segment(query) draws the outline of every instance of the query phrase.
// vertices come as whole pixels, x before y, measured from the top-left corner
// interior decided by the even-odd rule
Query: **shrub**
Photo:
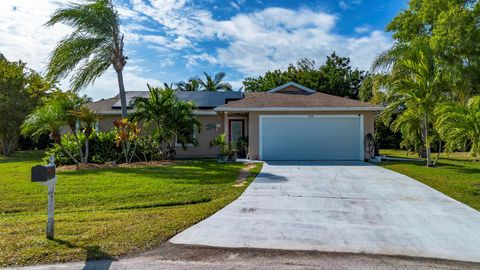
[[[114,161],[117,162],[123,162],[122,153],[122,149],[116,146],[115,141],[115,131],[109,131],[105,132],[94,133],[90,140],[90,149],[91,153],[89,161],[90,162],[101,164]]]
[[[49,148],[46,152],[46,157],[42,160],[47,163],[49,162],[50,155],[54,154],[55,160],[55,165],[70,165],[75,164],[74,160],[69,156],[63,150],[58,144],[53,144],[53,146]],[[78,160],[80,158],[78,150],[78,145],[76,141],[71,134],[65,134],[61,136],[61,142],[64,148],[68,151]],[[79,134],[79,139],[81,144],[84,140],[83,134]]]

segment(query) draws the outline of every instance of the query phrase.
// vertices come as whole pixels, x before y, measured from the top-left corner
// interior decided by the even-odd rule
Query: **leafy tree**
[[[478,45],[480,41],[480,28],[478,27],[480,15],[480,2],[469,0],[410,0],[407,7],[390,22],[386,29],[391,32],[398,45],[407,49],[415,48],[414,44],[421,42],[425,43],[431,50],[436,60],[443,66],[447,66],[451,77],[450,81],[453,85],[452,98],[463,103],[467,101],[469,96],[480,93],[480,49]]]
[[[54,85],[48,82],[40,75],[34,71],[26,67],[26,64],[20,61],[16,62],[10,62],[4,56],[0,54],[0,121],[0,145],[2,149],[2,154],[6,156],[10,155],[15,149],[18,142],[20,131],[20,127],[26,117],[37,105],[41,99]]]
[[[137,121],[142,122],[147,126],[153,126],[155,135],[162,144],[166,145],[166,152],[167,158],[172,159],[175,157],[175,150],[176,142],[179,142],[185,150],[188,144],[198,145],[198,142],[193,134],[200,131],[201,124],[196,118],[193,113],[196,107],[192,102],[185,102],[180,100],[175,96],[175,92],[171,89],[164,89],[157,87],[152,87],[148,84],[149,94],[149,98],[135,98],[134,103],[135,111],[131,118]]]
[[[99,77],[111,66],[113,66],[117,74],[123,118],[127,118],[127,108],[124,83],[123,80],[123,69],[127,62],[127,58],[123,53],[124,42],[123,40],[124,36],[120,33],[120,21],[118,13],[115,9],[111,0],[86,0],[81,4],[70,4],[64,8],[57,10],[46,24],[48,26],[52,26],[58,23],[63,23],[73,28],[73,32],[58,43],[51,55],[48,67],[47,74],[49,78],[58,79],[63,78],[72,73],[71,82],[71,86],[74,91],[94,82]]]
[[[446,142],[446,150],[450,152],[457,150],[466,150],[470,147],[470,155],[475,160],[480,157],[480,96],[474,96],[466,105],[450,102],[438,107],[436,113],[438,118],[435,125],[442,137]]]
[[[190,78],[187,82],[180,82],[176,84],[178,90],[183,91],[200,91],[200,84],[198,80],[194,78]]]
[[[205,72],[204,71],[205,79],[206,80],[203,80],[199,77],[196,78],[200,86],[200,90],[207,91],[232,91],[232,87],[229,83],[223,82],[223,80],[226,75],[223,71],[218,73],[213,77]]]
[[[358,99],[359,90],[362,82],[367,74],[363,71],[351,68],[349,58],[338,56],[335,52],[328,56],[324,65],[317,67],[315,61],[307,59],[301,59],[296,65],[290,64],[288,68],[284,71],[280,70],[268,71],[264,75],[257,78],[246,78],[243,82],[246,91],[267,91],[291,81],[298,83],[319,92],[345,97]]]

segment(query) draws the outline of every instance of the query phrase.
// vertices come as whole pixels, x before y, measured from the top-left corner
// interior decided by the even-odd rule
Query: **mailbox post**
[[[54,159],[53,154],[50,158],[50,165],[37,165],[31,168],[31,182],[37,182],[48,187],[48,205],[47,209],[48,215],[47,221],[46,234],[48,239],[54,239],[54,201],[55,185],[57,180],[56,175],[56,168],[54,163]]]

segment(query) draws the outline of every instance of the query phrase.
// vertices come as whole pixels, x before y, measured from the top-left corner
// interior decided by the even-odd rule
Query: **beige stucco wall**
[[[259,155],[259,115],[322,115],[357,114],[363,114],[364,118],[364,131],[365,135],[369,133],[374,134],[374,118],[375,112],[345,111],[336,111],[334,112],[250,112],[249,115],[248,125],[249,133],[249,152],[248,154],[251,159],[258,159]],[[365,153],[365,158],[367,159],[371,158],[369,154]]]
[[[181,146],[177,147],[177,156],[181,158],[184,157],[214,157],[218,155],[219,151],[218,147],[210,148],[209,144],[212,139],[224,132],[224,118],[222,113],[218,115],[210,116],[197,116],[197,118],[202,124],[200,133],[197,134],[197,139],[199,143],[198,147],[192,146],[187,146],[187,150],[183,150]],[[220,125],[219,129],[215,128],[208,130],[207,127],[208,124],[216,125]]]
[[[114,128],[113,122],[116,120],[121,118],[121,116],[100,116],[100,118],[98,122],[98,129],[103,132],[113,130]]]

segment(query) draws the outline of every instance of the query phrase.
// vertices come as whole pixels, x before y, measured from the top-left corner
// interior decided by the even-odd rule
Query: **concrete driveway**
[[[267,162],[256,179],[238,199],[217,213],[172,238],[171,243],[222,247],[328,251],[411,256],[480,262],[480,213],[404,175],[362,162]]]

